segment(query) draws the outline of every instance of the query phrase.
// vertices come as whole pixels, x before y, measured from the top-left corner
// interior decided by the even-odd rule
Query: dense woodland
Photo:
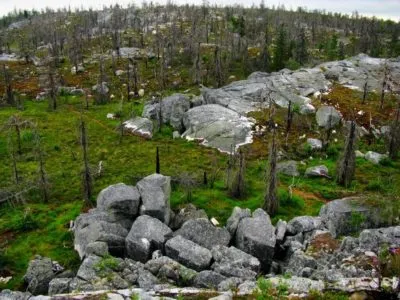
[[[146,101],[158,101],[176,91],[199,95],[201,86],[218,88],[257,71],[274,72],[286,68],[292,70],[314,66],[322,62],[340,60],[362,53],[381,58],[400,57],[400,22],[360,16],[356,11],[352,16],[301,9],[289,11],[282,6],[269,8],[263,4],[249,8],[231,7],[156,5],[144,2],[140,7],[132,5],[127,8],[116,6],[99,11],[90,10],[28,11],[14,12],[0,19],[0,56],[15,53],[19,60],[4,62],[0,72],[0,89],[4,94],[0,111],[0,276],[14,276],[7,286],[20,287],[21,276],[30,258],[38,252],[53,257],[72,268],[80,262],[73,248],[69,224],[79,213],[92,207],[98,191],[115,182],[133,184],[146,175],[156,171],[173,177],[172,207],[177,208],[190,201],[224,223],[234,206],[239,205],[253,209],[261,207],[270,212],[275,221],[303,214],[317,215],[322,203],[343,197],[366,194],[374,205],[398,201],[400,182],[398,154],[400,138],[397,134],[387,138],[373,136],[371,124],[392,126],[392,132],[399,132],[398,82],[389,85],[390,77],[383,64],[383,91],[356,91],[337,85],[321,100],[331,104],[339,104],[347,121],[355,121],[353,107],[369,112],[369,116],[356,120],[370,131],[366,137],[356,142],[354,137],[355,123],[348,130],[339,127],[336,134],[329,130],[322,132],[324,149],[316,153],[298,143],[301,135],[317,135],[310,118],[299,116],[297,107],[275,111],[273,107],[251,114],[259,125],[267,126],[273,133],[255,137],[254,142],[236,153],[226,154],[182,139],[172,140],[172,127],[160,123],[152,140],[126,134],[121,129],[123,120],[141,114]],[[325,164],[334,171],[332,177],[315,180],[306,178],[298,179],[277,175],[275,168],[281,150],[290,158],[309,161],[311,165]],[[362,150],[388,151],[391,156],[379,165],[373,165],[353,156],[355,148]],[[83,92],[78,95],[73,95],[61,87],[75,87]],[[124,48],[139,48],[133,56],[123,54]],[[107,113],[114,113],[116,119],[105,119]],[[396,223],[396,213],[391,212],[390,218]],[[392,87],[385,96],[385,85]]]

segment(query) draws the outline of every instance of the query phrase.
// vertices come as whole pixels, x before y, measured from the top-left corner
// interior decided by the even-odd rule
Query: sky
[[[319,9],[334,12],[338,12],[350,14],[357,10],[361,15],[372,16],[391,19],[395,21],[400,21],[400,0],[283,0],[264,0],[265,5],[269,7],[276,5],[284,4],[287,9],[291,8],[295,9],[300,6],[309,9]],[[0,0],[0,15],[4,15],[15,9],[30,9],[34,8],[38,10],[47,7],[56,9],[64,7],[79,8],[83,7],[86,8],[91,7],[95,9],[102,8],[103,4],[107,6],[118,3],[122,5],[126,5],[130,3],[141,4],[142,0],[135,1],[129,0],[38,0]],[[207,0],[211,4],[225,5],[240,4],[246,6],[254,4],[258,6],[261,0]],[[203,0],[171,0],[176,4],[202,4]],[[165,3],[167,0],[154,0],[152,2]]]

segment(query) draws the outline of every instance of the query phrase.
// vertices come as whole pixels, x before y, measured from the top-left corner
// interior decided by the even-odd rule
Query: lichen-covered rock
[[[268,279],[274,287],[278,287],[279,285],[283,285],[287,286],[289,293],[300,294],[304,294],[302,293],[308,294],[312,291],[323,292],[325,288],[324,282],[320,280],[313,280],[306,278],[294,276],[289,277],[291,278],[277,277],[273,277]]]
[[[174,235],[180,235],[184,238],[190,240],[203,247],[210,249],[217,245],[227,246],[229,243],[231,237],[227,229],[223,228],[219,228],[215,226],[207,219],[202,218],[200,219],[192,219],[185,222],[180,229],[175,232]]]
[[[166,241],[168,237],[172,235],[172,230],[166,225],[159,220],[155,218],[145,215],[138,217],[133,224],[131,229],[129,233],[126,238],[126,252],[129,257],[137,261],[143,262],[143,263],[147,261],[151,258],[151,254],[156,250],[162,250]]]
[[[322,146],[322,141],[318,139],[313,138],[309,138],[307,139],[307,143],[311,148],[313,150],[321,150],[323,145]]]
[[[364,156],[364,158],[374,164],[378,164],[384,159],[388,157],[386,154],[381,154],[376,152],[370,151],[368,151]]]
[[[179,235],[167,241],[165,245],[165,249],[167,256],[179,262],[189,268],[193,269],[197,271],[201,271],[207,269],[210,265],[212,257],[211,252],[206,248],[202,247],[191,241],[186,239]]]

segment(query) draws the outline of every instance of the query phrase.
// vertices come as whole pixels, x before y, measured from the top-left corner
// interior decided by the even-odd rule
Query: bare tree
[[[356,124],[353,120],[350,124],[349,132],[346,139],[345,148],[341,158],[338,165],[337,172],[337,176],[336,180],[338,184],[346,187],[350,186],[351,183],[354,177],[355,171],[355,158],[356,158],[355,154],[356,132]]]
[[[92,189],[92,176],[89,164],[88,157],[88,146],[86,129],[86,125],[82,117],[81,118],[79,127],[80,133],[80,142],[82,150],[83,166],[82,175],[83,197],[85,201],[88,205],[91,205]]]
[[[389,73],[390,72],[389,67],[386,60],[383,66],[383,77],[381,90],[380,103],[380,109],[382,110],[384,106],[385,91],[387,84]]]
[[[389,145],[389,158],[394,160],[397,156],[400,148],[400,100],[398,100],[398,106],[396,110],[395,117],[394,121],[392,123],[390,128]]]
[[[156,147],[156,173],[159,174],[160,174],[160,158],[159,151],[159,147]]]
[[[6,65],[3,65],[3,73],[4,77],[5,89],[6,101],[8,105],[14,105],[14,94],[12,86],[12,78],[8,68]]]
[[[366,98],[367,100],[368,92],[368,76],[364,84],[363,89],[363,93],[362,104],[365,104]]]
[[[239,166],[238,164],[238,169],[235,176],[234,180],[232,183],[231,188],[231,192],[232,196],[239,199],[244,197],[245,195],[245,156],[243,152],[244,151],[239,150],[238,156],[239,156],[238,160]]]
[[[279,207],[279,204],[277,194],[277,186],[278,182],[277,173],[277,148],[276,133],[276,129],[272,129],[272,136],[270,144],[268,165],[266,177],[266,190],[264,198],[263,209],[268,212],[272,216],[276,214]]]
[[[5,123],[4,128],[8,130],[15,129],[16,136],[17,140],[17,152],[18,154],[22,154],[22,150],[21,133],[22,129],[29,128],[27,127],[31,127],[34,125],[30,122],[32,121],[22,119],[19,115],[14,115],[9,118],[7,122]]]
[[[57,88],[55,79],[56,73],[55,75],[55,70],[52,63],[49,63],[48,68],[48,77],[49,97],[49,108],[54,111],[57,109]]]
[[[42,148],[41,143],[41,139],[39,134],[36,130],[35,135],[35,152],[37,157],[38,163],[38,186],[42,196],[43,201],[46,203],[49,201],[49,187],[50,187],[46,171],[45,172],[44,161],[44,157]]]

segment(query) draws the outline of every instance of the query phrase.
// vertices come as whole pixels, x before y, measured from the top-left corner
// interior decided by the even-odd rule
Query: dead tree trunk
[[[355,153],[356,131],[356,123],[353,121],[351,121],[349,133],[347,137],[344,151],[341,159],[339,160],[339,164],[337,170],[337,176],[336,180],[338,184],[346,187],[350,186],[351,183],[354,177],[355,171]]]
[[[91,204],[92,190],[92,178],[88,160],[87,139],[86,127],[85,123],[83,119],[81,119],[80,124],[81,143],[83,159],[82,181],[83,187],[83,197],[86,203],[90,205]]]
[[[276,214],[279,207],[279,204],[277,196],[277,179],[278,181],[277,174],[277,150],[276,133],[276,129],[272,129],[272,139],[270,145],[269,158],[267,171],[266,182],[266,192],[264,198],[263,209],[269,213],[272,216]]]

